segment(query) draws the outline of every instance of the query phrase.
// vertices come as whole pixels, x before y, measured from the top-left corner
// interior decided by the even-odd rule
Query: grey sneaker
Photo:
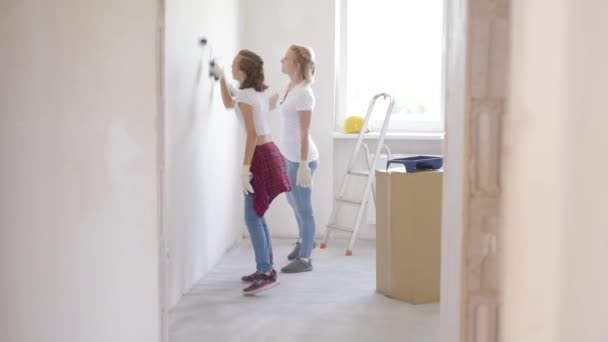
[[[295,246],[293,250],[289,253],[288,257],[287,257],[289,261],[295,260],[299,255],[300,248],[301,246],[301,242],[297,241]],[[313,249],[317,246],[316,241],[313,241]]]
[[[301,258],[298,257],[286,266],[281,269],[281,272],[286,273],[297,273],[311,271],[313,270],[313,267],[311,261],[306,261]]]

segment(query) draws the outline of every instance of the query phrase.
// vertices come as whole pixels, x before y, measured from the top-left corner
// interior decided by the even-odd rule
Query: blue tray
[[[421,156],[415,156],[411,157],[392,159],[387,161],[387,171],[391,163],[392,164],[400,164],[404,165],[407,173],[423,170],[435,170],[440,169],[443,165],[443,157]]]

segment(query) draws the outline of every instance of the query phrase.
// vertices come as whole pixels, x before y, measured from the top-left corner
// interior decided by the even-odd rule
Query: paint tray
[[[392,159],[387,161],[387,171],[391,164],[401,164],[405,166],[406,172],[410,173],[413,172],[427,170],[435,170],[440,169],[443,165],[443,157],[425,156],[412,156],[414,157],[409,157]]]

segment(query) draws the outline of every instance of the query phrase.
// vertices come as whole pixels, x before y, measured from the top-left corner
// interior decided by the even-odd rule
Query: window
[[[389,130],[407,132],[444,132],[443,106],[444,82],[444,0],[342,0],[340,15],[345,19],[340,21],[341,48],[340,88],[338,111],[342,115],[338,117],[340,128],[344,118],[352,115],[365,116],[371,98],[377,93],[386,92],[392,95],[395,101]],[[379,101],[372,117],[370,126],[372,130],[379,130],[387,109],[387,105],[381,106]]]

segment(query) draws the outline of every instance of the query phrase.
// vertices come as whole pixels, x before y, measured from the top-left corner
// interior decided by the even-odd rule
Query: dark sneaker
[[[278,285],[280,283],[275,272],[268,275],[262,273],[258,273],[257,278],[252,284],[243,290],[243,295],[254,295],[261,292],[272,288]]]
[[[253,283],[256,279],[257,281],[258,277],[263,273],[261,273],[257,271],[249,275],[245,276],[242,277],[241,280],[246,283]],[[273,269],[272,272],[275,276],[276,278],[276,273],[277,273],[275,269]]]
[[[287,258],[291,261],[296,259],[299,255],[301,244],[302,243],[298,241],[295,246],[291,253],[290,252]],[[317,246],[316,241],[313,241],[313,249]]]
[[[311,261],[306,261],[301,258],[298,257],[293,261],[289,264],[281,269],[281,272],[286,273],[297,273],[311,271],[313,270],[313,267]]]

